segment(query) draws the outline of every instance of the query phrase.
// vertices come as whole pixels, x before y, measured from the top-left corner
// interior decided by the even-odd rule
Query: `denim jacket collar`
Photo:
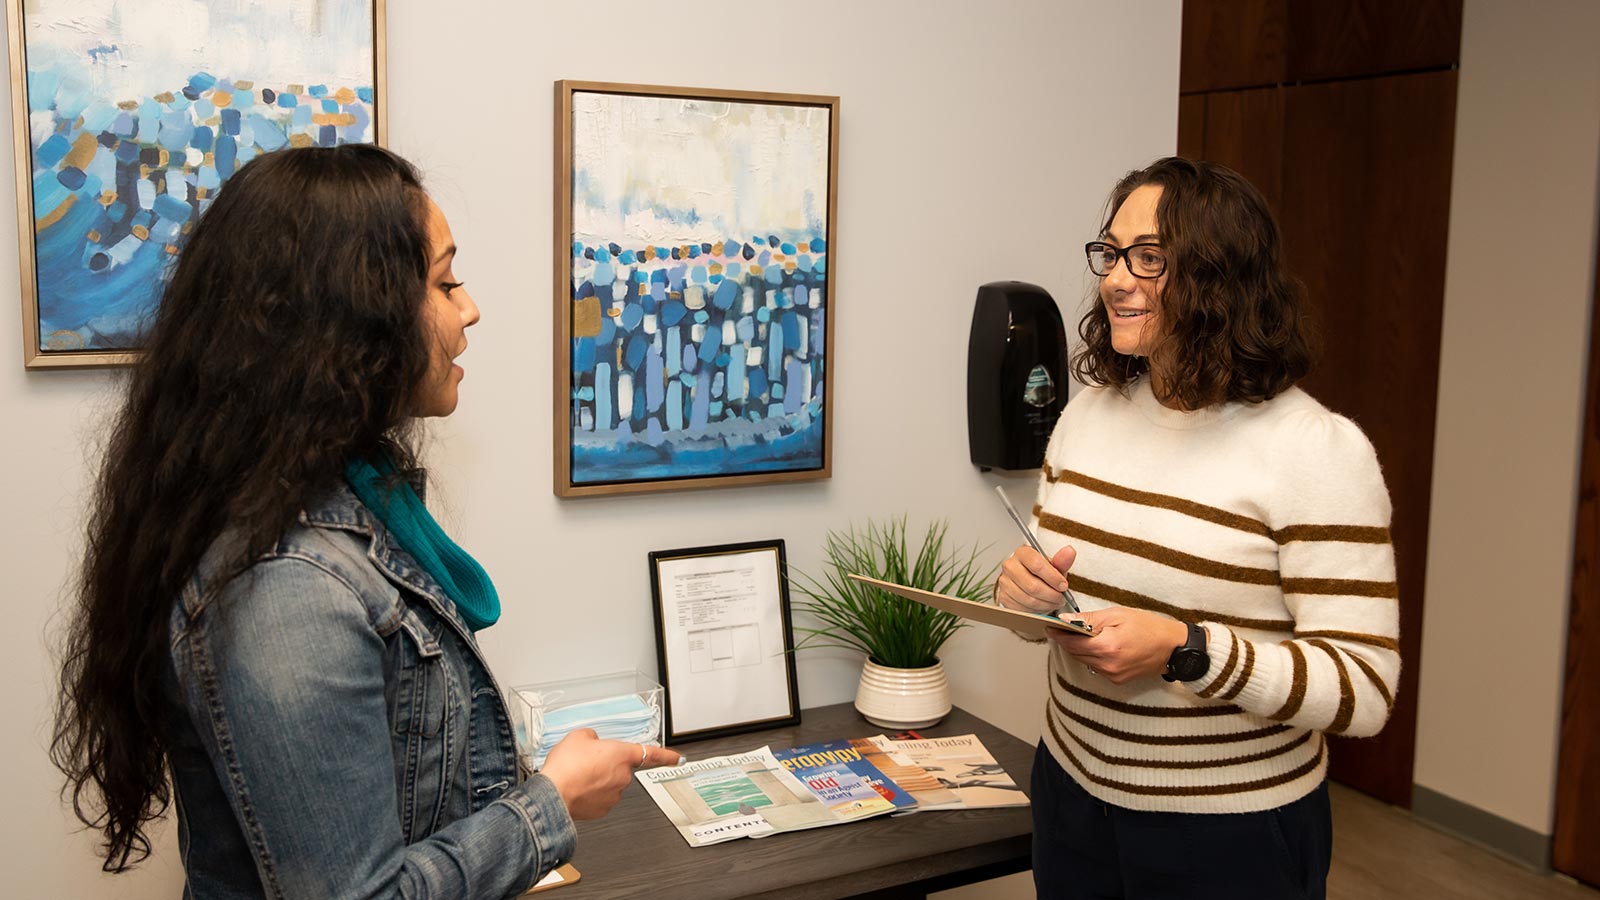
[[[355,495],[349,487],[341,482],[320,500],[310,505],[300,515],[300,522],[308,527],[346,531],[368,538],[367,558],[390,580],[426,598],[435,612],[452,623],[465,636],[472,634],[439,584],[398,542],[377,518]],[[407,476],[419,497],[423,496],[423,480],[418,472]]]

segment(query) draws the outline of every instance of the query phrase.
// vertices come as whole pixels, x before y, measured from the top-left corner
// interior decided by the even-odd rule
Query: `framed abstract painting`
[[[831,477],[832,352],[839,101],[837,97],[568,81],[556,83],[554,442],[555,494],[565,497],[816,480]]]
[[[168,266],[220,187],[234,171],[255,156],[285,147],[381,141],[384,134],[384,0],[291,0],[277,4],[202,0],[7,0],[22,283],[24,364],[30,368],[114,365],[134,361],[157,305]]]

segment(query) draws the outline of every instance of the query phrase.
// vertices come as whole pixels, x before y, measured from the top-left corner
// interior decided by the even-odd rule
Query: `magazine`
[[[762,747],[746,753],[694,761],[681,766],[638,770],[634,775],[692,848],[744,837],[754,837],[837,824],[848,820],[835,814],[777,760],[768,747]]]
[[[916,802],[915,806],[907,808],[904,812],[917,812],[939,809],[954,809],[965,808],[960,799],[929,772],[901,752],[883,749],[870,738],[854,738],[849,743],[861,753],[864,759],[873,765],[900,788],[909,793]]]
[[[954,796],[958,805],[928,804],[933,808],[964,808],[969,809],[1028,805],[1028,798],[1003,769],[975,735],[966,735],[918,740],[893,740],[881,735],[871,738],[871,742],[890,755],[922,768]]]
[[[916,807],[916,799],[881,771],[846,739],[774,751],[774,756],[838,816],[850,820]]]

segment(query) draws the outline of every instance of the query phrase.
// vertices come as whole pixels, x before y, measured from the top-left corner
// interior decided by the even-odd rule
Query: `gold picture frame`
[[[385,0],[348,3],[352,10],[370,8],[372,85],[316,85],[264,80],[197,69],[194,77],[145,97],[83,97],[69,69],[29,69],[32,52],[57,62],[74,58],[67,47],[29,42],[28,0],[7,0],[22,311],[23,364],[28,369],[82,368],[127,365],[139,359],[136,336],[158,299],[159,272],[178,245],[165,238],[187,233],[205,198],[223,179],[216,158],[226,132],[231,152],[239,154],[235,129],[250,128],[251,141],[241,153],[246,156],[299,142],[308,129],[334,128],[335,140],[345,139],[338,129],[357,125],[381,146],[387,138]],[[136,298],[136,305],[111,318],[124,327],[114,339],[93,329],[96,292],[115,301]],[[176,147],[177,121],[155,125],[139,119],[187,112],[195,117],[202,101],[210,113],[193,119],[191,135],[205,134],[212,143],[207,151],[199,140]],[[83,50],[89,72],[103,64],[125,71],[131,68],[114,38]],[[168,172],[196,175],[209,168],[204,188],[190,181],[187,198],[175,199],[166,189]],[[56,83],[59,90],[48,105],[30,97],[30,76],[42,74],[36,84]],[[36,142],[30,112],[55,115],[55,131]],[[274,137],[264,128],[258,144],[252,115],[285,120],[282,133]],[[162,218],[152,207],[158,198],[172,214],[178,203],[191,205],[190,218],[179,224],[174,214]],[[49,276],[40,272],[41,229],[64,229],[49,236]],[[153,68],[168,68],[193,61],[178,54],[151,54]],[[79,308],[57,317],[53,288]],[[59,85],[66,84],[75,92],[65,111],[74,117],[61,117]],[[158,1],[140,4],[138,16],[162,16]],[[106,128],[97,128],[115,106],[128,114]],[[99,38],[78,28],[56,30],[76,33],[79,44]],[[301,108],[317,121],[304,125],[293,124]],[[130,160],[115,157],[124,146],[135,147]],[[41,200],[52,205],[42,219],[36,211]],[[108,187],[100,175],[116,171],[116,181]],[[117,189],[135,187],[131,204]],[[259,44],[271,38],[256,31],[250,37]],[[45,336],[45,327],[70,323],[76,327],[55,328]],[[234,102],[240,91],[248,92],[249,102]],[[185,161],[171,166],[180,150]],[[336,7],[324,12],[331,17],[339,14]],[[99,202],[99,215],[88,205]],[[50,195],[39,197],[40,184]]]
[[[813,481],[831,477],[837,218],[839,97],[565,80],[555,83],[553,362],[554,493],[562,498]]]

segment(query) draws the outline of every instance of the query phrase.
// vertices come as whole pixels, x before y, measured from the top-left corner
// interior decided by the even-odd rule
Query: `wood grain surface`
[[[1553,846],[1555,868],[1600,887],[1600,772],[1600,568],[1600,455],[1600,314],[1600,296],[1596,297],[1592,313],[1585,416],[1581,436],[1581,456],[1572,579],[1572,603],[1569,623]]]

